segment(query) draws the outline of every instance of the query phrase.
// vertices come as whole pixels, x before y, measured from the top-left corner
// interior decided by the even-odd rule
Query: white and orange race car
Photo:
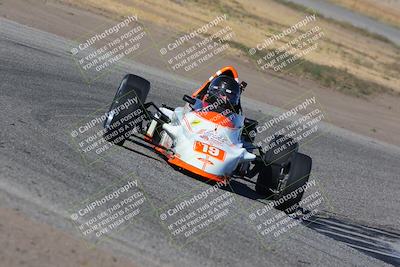
[[[310,174],[312,162],[310,157],[298,152],[298,144],[291,139],[280,135],[272,139],[274,150],[265,151],[260,147],[254,146],[254,139],[257,133],[257,121],[247,118],[243,115],[240,99],[241,94],[247,84],[239,81],[237,72],[231,65],[219,70],[191,95],[184,95],[183,100],[188,103],[181,107],[172,108],[165,105],[159,107],[152,102],[145,102],[150,88],[150,83],[145,79],[135,75],[129,74],[124,77],[118,89],[104,123],[105,132],[104,138],[108,141],[121,146],[130,138],[138,138],[146,142],[166,159],[168,163],[179,169],[208,180],[219,182],[237,178],[245,179],[254,183],[256,192],[263,197],[268,197],[278,200],[285,198],[276,207],[285,211],[297,204],[301,199]],[[257,176],[256,183],[250,179]]]

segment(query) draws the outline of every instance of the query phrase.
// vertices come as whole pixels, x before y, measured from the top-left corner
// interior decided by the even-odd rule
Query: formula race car
[[[311,169],[312,161],[310,157],[298,152],[298,144],[290,138],[280,135],[273,138],[269,147],[275,148],[266,151],[261,147],[254,145],[257,132],[257,121],[244,117],[241,105],[240,97],[247,84],[243,81],[239,83],[237,71],[233,67],[229,66],[219,70],[191,95],[184,95],[183,100],[187,103],[182,107],[173,108],[166,105],[158,106],[151,102],[145,102],[151,86],[148,80],[132,74],[126,75],[119,86],[104,123],[104,138],[114,144],[122,146],[127,139],[138,138],[146,142],[167,160],[172,166],[208,180],[219,182],[237,178],[241,178],[254,183],[256,192],[263,197],[274,199],[278,209],[287,211],[297,205],[301,199],[308,181]],[[256,182],[250,180],[257,176]]]

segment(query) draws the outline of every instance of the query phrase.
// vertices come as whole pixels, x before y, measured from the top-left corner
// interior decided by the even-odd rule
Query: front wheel
[[[288,167],[292,157],[294,153],[298,152],[298,143],[294,142],[293,138],[286,137],[282,135],[278,135],[270,142],[269,146],[272,148],[262,155],[262,165],[260,170],[258,176],[257,182],[255,188],[256,192],[266,198],[271,197],[277,190],[283,175],[287,173]]]
[[[294,212],[302,198],[309,178],[312,166],[312,159],[308,156],[304,154],[296,152],[294,154],[290,164],[289,172],[284,182],[279,189],[279,194],[275,198],[280,202],[276,207],[278,209],[290,213]]]
[[[142,126],[143,121],[146,117],[146,111],[143,105],[150,89],[150,83],[145,79],[135,75],[129,74],[124,77],[119,86],[104,122],[104,139],[114,144],[122,146],[125,140],[132,134],[140,130]]]

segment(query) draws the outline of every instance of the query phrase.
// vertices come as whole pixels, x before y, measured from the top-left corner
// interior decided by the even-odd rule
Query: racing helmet
[[[209,100],[215,101],[221,99],[228,104],[228,102],[231,106],[236,108],[239,104],[241,91],[240,86],[237,81],[233,78],[225,75],[220,75],[212,80],[208,88],[208,96]]]

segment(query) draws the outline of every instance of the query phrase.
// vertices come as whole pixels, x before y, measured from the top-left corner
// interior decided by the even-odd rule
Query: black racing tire
[[[275,144],[275,146],[273,147],[265,153],[264,157],[265,161],[272,163],[276,163],[280,164],[288,161],[291,156],[294,152],[298,151],[298,143],[293,141],[293,139],[289,137],[281,135],[277,135],[273,140],[271,140],[270,144]],[[275,152],[279,147],[279,151],[280,152],[276,153]]]
[[[146,111],[143,106],[145,102],[150,89],[150,82],[143,78],[132,74],[127,74],[122,80],[115,95],[104,122],[104,129],[105,129],[103,137],[108,141],[120,146],[122,146],[127,138],[133,133],[141,130],[143,122],[146,117]]]
[[[270,198],[273,194],[271,190],[277,190],[280,180],[282,168],[281,166],[289,163],[290,159],[294,153],[298,151],[298,143],[294,142],[292,138],[288,138],[282,135],[278,135],[272,140],[271,140],[270,144],[276,144],[263,155],[263,165],[260,170],[258,176],[255,188],[256,192],[266,198]],[[273,152],[279,148],[279,152],[275,153]]]
[[[304,193],[304,188],[308,182],[312,166],[312,161],[311,157],[301,153],[296,152],[293,156],[291,162],[289,171],[285,187],[281,190],[279,195],[276,199],[284,200],[283,197],[286,196],[290,196],[290,198],[286,200],[282,203],[278,202],[280,203],[275,207],[279,210],[285,211],[286,213],[290,213],[295,212],[299,202],[300,202]]]

